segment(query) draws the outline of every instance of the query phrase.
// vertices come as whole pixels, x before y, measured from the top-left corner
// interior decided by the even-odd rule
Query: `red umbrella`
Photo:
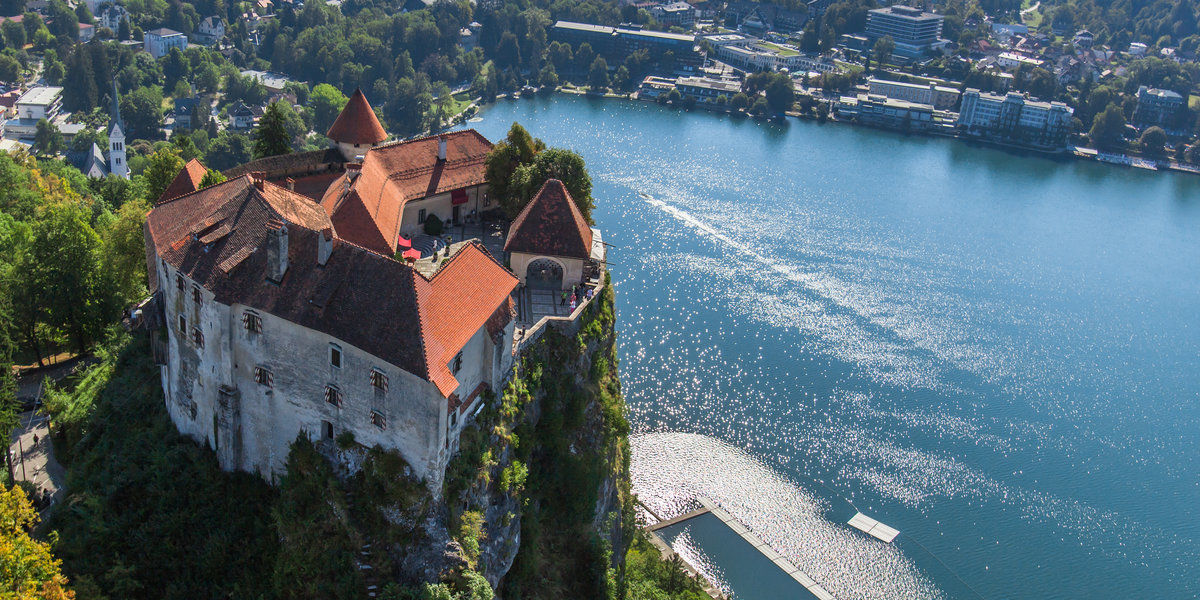
[[[407,239],[400,234],[397,241],[397,246],[403,248],[412,248],[411,240]]]
[[[407,260],[414,261],[421,258],[421,251],[413,249],[409,249],[402,253],[402,257]]]

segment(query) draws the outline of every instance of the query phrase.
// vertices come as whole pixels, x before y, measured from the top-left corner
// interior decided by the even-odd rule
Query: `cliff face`
[[[632,497],[629,490],[627,426],[616,368],[612,286],[608,286],[572,327],[548,329],[523,355],[509,385],[498,395],[487,396],[481,413],[462,432],[459,451],[448,465],[442,498],[418,517],[397,506],[390,513],[420,520],[420,533],[388,548],[396,577],[409,583],[453,580],[463,572],[478,573],[503,596],[527,598],[601,598],[617,596],[620,562],[633,533]]]

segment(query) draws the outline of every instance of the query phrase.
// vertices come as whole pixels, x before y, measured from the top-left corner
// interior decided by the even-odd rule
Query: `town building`
[[[930,104],[913,102],[875,94],[859,94],[854,97],[843,97],[835,104],[835,110],[839,119],[856,122],[866,125],[909,131],[952,130],[954,122],[954,113],[936,109]]]
[[[224,19],[219,16],[209,16],[202,20],[193,35],[202,43],[210,44],[218,41],[224,38],[226,33],[226,25]]]
[[[588,227],[562,183],[549,180],[511,226],[505,248],[510,260],[520,264],[519,275],[509,271],[478,242],[466,241],[447,246],[446,256],[409,264],[394,259],[398,235],[418,226],[422,214],[468,205],[471,195],[486,195],[485,153],[492,145],[474,130],[390,144],[362,93],[357,90],[330,130],[330,149],[260,159],[226,172],[228,181],[201,188],[204,166],[190,160],[148,215],[145,230],[149,278],[165,328],[165,340],[156,351],[168,414],[179,431],[214,450],[223,469],[255,472],[272,481],[284,471],[291,442],[306,435],[331,455],[347,444],[397,451],[436,497],[463,426],[510,374],[517,353],[515,292],[520,281],[548,282],[562,290],[592,273],[604,256],[599,231]]]
[[[1142,85],[1137,92],[1137,103],[1132,116],[1132,121],[1139,126],[1158,126],[1170,129],[1178,129],[1180,116],[1184,113],[1184,100],[1181,95],[1171,90],[1152,88]]]
[[[122,21],[128,21],[129,17],[129,13],[123,6],[116,4],[105,4],[99,13],[92,13],[97,16],[100,26],[109,29],[115,33],[119,31],[120,25]]]
[[[1058,148],[1063,146],[1072,127],[1073,109],[1061,102],[1045,102],[1028,99],[1018,92],[1010,92],[1003,96],[981,92],[977,89],[969,88],[963,93],[956,127],[965,134],[992,140],[1049,148]]]
[[[1042,59],[1025,55],[1017,52],[1004,52],[997,55],[995,62],[1000,68],[1013,70],[1023,65],[1031,67],[1040,67],[1045,63]]]
[[[692,98],[702,104],[715,104],[719,97],[724,96],[727,100],[743,90],[741,84],[738,80],[717,79],[706,77],[681,77],[676,79],[675,86],[682,96]]]
[[[925,84],[908,83],[885,80],[872,77],[868,81],[869,94],[920,104],[926,104],[940,110],[950,110],[958,103],[959,91],[955,88],[937,85],[933,83]]]
[[[230,128],[236,130],[245,130],[252,129],[264,112],[262,108],[249,106],[239,100],[227,109]]]
[[[762,3],[743,0],[726,3],[723,15],[727,25],[735,27],[740,30],[761,34],[771,31],[784,32],[791,32],[798,31],[803,28],[810,14],[804,11],[792,10],[777,4]]]
[[[187,38],[183,33],[166,28],[158,28],[144,33],[144,50],[150,53],[155,59],[160,58],[169,53],[171,49],[176,48],[182,51],[186,49],[188,43]]]
[[[1140,42],[1133,42],[1129,44],[1128,53],[1133,56],[1145,56],[1148,49],[1147,44]]]
[[[791,72],[833,72],[837,66],[819,57],[806,55],[789,46],[750,40],[747,44],[731,43],[716,46],[715,51],[717,59],[739,69],[750,72],[787,70]]]
[[[569,44],[576,49],[583,43],[588,43],[596,53],[611,61],[623,61],[628,55],[644,48],[652,60],[659,60],[669,52],[673,55],[677,66],[694,67],[700,64],[701,58],[697,48],[694,36],[646,30],[636,26],[611,27],[565,21],[557,21],[550,32],[552,40]]]
[[[895,43],[894,54],[906,58],[916,58],[924,55],[931,50],[942,46],[947,42],[941,38],[944,16],[923,11],[919,9],[901,5],[894,5],[882,8],[873,9],[868,12],[865,34],[873,42],[885,36],[890,36]]]
[[[285,74],[255,70],[242,70],[240,75],[253,78],[264,86],[270,93],[277,93],[282,91],[291,80]]]
[[[62,94],[63,88],[56,86],[38,86],[30,89],[18,99],[16,105],[18,119],[35,122],[42,119],[52,120],[61,111]]]
[[[664,25],[689,28],[694,24],[696,16],[696,11],[688,2],[677,1],[655,6],[650,11],[655,20]]]
[[[95,36],[96,30],[95,26],[89,23],[80,23],[78,26],[78,36],[77,38],[80,43],[86,43],[92,40]]]
[[[199,99],[195,97],[182,97],[173,99],[173,108],[172,113],[175,129],[190,129],[201,123],[193,123],[193,115],[199,103]]]

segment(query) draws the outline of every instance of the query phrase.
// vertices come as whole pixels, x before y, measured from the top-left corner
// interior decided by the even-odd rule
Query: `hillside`
[[[49,405],[56,417],[55,443],[69,470],[69,495],[46,527],[57,530],[64,569],[78,598],[363,598],[492,598],[494,585],[505,598],[696,598],[696,587],[638,543],[632,587],[624,576],[626,552],[635,533],[629,488],[627,427],[616,366],[612,287],[608,286],[582,320],[579,334],[567,336],[551,329],[527,353],[518,374],[500,397],[492,398],[462,438],[461,451],[451,464],[442,498],[433,498],[398,455],[340,440],[335,449],[298,438],[288,459],[288,472],[274,488],[253,475],[221,472],[212,452],[177,434],[164,409],[158,375],[145,336],[116,335],[99,353],[101,360],[65,388],[51,393]],[[334,465],[359,464],[353,474]]]

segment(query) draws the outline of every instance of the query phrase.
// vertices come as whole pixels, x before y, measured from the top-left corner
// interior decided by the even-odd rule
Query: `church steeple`
[[[130,173],[126,158],[124,126],[120,116],[117,86],[114,80],[112,93],[113,103],[112,123],[109,133],[109,170],[112,174],[129,180]]]

